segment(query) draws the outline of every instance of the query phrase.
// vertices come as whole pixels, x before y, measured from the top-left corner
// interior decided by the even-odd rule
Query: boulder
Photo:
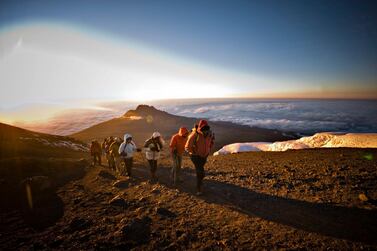
[[[176,214],[165,208],[160,208],[162,207],[156,209],[157,214],[163,217],[170,218],[175,218],[176,216]]]
[[[69,224],[69,227],[66,232],[73,232],[80,231],[86,229],[92,225],[92,221],[91,220],[77,217],[73,218]]]
[[[106,171],[102,170],[98,173],[98,176],[106,179],[112,180],[116,180],[116,177],[110,173]]]
[[[121,231],[124,235],[126,239],[131,240],[137,243],[143,243],[147,241],[148,241],[150,234],[150,225],[152,221],[148,216],[146,216],[142,218],[136,218],[131,220],[127,223],[121,229]],[[125,223],[125,220],[121,222]]]
[[[126,201],[121,197],[119,196],[115,196],[114,198],[110,200],[109,204],[112,206],[118,207],[122,207],[124,208],[128,206]]]
[[[123,189],[128,187],[128,182],[125,180],[118,180],[114,182],[113,185],[114,187],[118,188]]]

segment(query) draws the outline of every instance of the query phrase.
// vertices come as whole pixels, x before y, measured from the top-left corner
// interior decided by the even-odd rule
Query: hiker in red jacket
[[[171,170],[171,177],[174,185],[176,185],[179,180],[180,182],[180,178],[179,176],[181,168],[182,162],[182,156],[184,152],[186,143],[188,138],[188,131],[185,127],[181,127],[178,133],[172,136],[170,143],[170,150],[173,161],[173,166]]]
[[[198,127],[193,130],[189,136],[185,146],[185,150],[189,153],[192,161],[195,166],[197,178],[197,194],[200,195],[202,194],[202,182],[204,178],[205,174],[204,170],[204,166],[207,160],[207,158],[214,144],[214,135],[211,130],[206,120],[200,120]]]

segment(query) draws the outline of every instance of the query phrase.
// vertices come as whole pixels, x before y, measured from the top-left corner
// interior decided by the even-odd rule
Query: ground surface
[[[158,183],[151,183],[145,161],[139,153],[136,157],[133,178],[120,177],[106,167],[88,168],[85,176],[81,179],[71,181],[58,189],[56,193],[62,204],[63,215],[49,226],[42,229],[33,228],[22,220],[22,212],[16,209],[1,214],[2,226],[0,240],[0,250],[17,249],[23,250],[36,249],[86,250],[91,249],[132,249],[140,250],[229,249],[320,249],[333,250],[356,249],[377,249],[377,208],[376,204],[377,194],[377,150],[365,149],[311,149],[307,150],[280,152],[260,152],[210,157],[206,168],[205,191],[202,196],[195,196],[195,174],[189,159],[184,158],[183,183],[174,188],[169,181],[170,159],[166,155],[160,162],[158,173],[159,179]]]

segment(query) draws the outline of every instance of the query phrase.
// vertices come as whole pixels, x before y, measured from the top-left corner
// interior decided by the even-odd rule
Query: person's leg
[[[205,174],[204,167],[206,162],[206,158],[199,157],[198,174],[198,191],[201,193],[202,192],[202,188],[203,180],[205,176]]]
[[[100,152],[97,154],[98,160],[99,165],[101,165],[101,154]]]
[[[197,192],[201,194],[202,190],[202,182],[204,178],[205,174],[204,171],[204,167],[206,160],[207,159],[197,156],[192,156],[191,159],[195,167],[196,174],[197,178]]]
[[[128,158],[125,160],[127,172],[127,174],[130,178],[132,173],[132,168],[133,160],[132,158]]]
[[[153,178],[156,179],[157,177],[156,178],[157,166],[157,160],[155,160],[157,159],[153,160]]]
[[[176,184],[174,183],[175,173],[175,167],[176,163],[175,159],[175,155],[173,153],[172,158],[172,167],[170,173],[170,177],[173,184]]]
[[[148,160],[148,161],[150,168],[151,178],[153,178],[154,163],[154,161],[152,160]]]
[[[119,156],[115,158],[115,168],[117,173],[120,174],[121,173],[120,170],[120,163],[121,165],[120,161],[120,157]]]
[[[95,166],[96,164],[96,155],[94,154],[92,155],[93,159],[92,165]]]
[[[176,178],[176,182],[180,182],[181,180],[181,176],[180,178],[181,174],[182,158],[182,156],[177,155],[177,163]]]

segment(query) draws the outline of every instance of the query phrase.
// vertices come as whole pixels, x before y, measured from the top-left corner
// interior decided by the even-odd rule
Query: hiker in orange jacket
[[[91,155],[93,158],[93,167],[97,162],[100,166],[101,164],[101,146],[97,140],[93,140],[91,143],[90,150]]]
[[[185,150],[189,153],[192,161],[195,166],[197,178],[197,194],[200,195],[202,194],[202,184],[205,174],[204,170],[204,166],[207,160],[207,158],[214,144],[214,135],[211,130],[206,120],[200,120],[198,126],[193,130],[189,136],[185,146]]]
[[[185,150],[185,146],[187,141],[188,131],[185,127],[181,127],[178,133],[172,136],[170,143],[170,150],[173,161],[173,166],[171,170],[171,177],[174,185],[176,185],[179,180],[180,182],[180,178],[179,176],[181,168],[182,162],[182,156]]]

